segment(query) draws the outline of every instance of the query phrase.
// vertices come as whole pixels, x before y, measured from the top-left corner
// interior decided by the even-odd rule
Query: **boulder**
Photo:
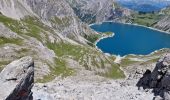
[[[33,86],[34,80],[34,63],[31,57],[24,57],[18,60],[14,61],[8,65],[1,71],[0,76],[0,100],[33,100],[33,98],[31,90]]]
[[[155,100],[162,100],[162,99],[158,99],[158,97],[163,99],[164,100],[170,100],[170,54],[168,54],[166,55],[157,62],[156,66],[152,72],[149,70],[148,70],[144,73],[142,78],[138,81],[137,86],[139,87],[143,87],[144,89],[148,88],[153,89],[154,94],[156,95]]]

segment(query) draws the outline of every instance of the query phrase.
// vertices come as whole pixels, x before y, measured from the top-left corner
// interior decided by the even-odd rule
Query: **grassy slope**
[[[132,13],[132,18],[131,19],[132,23],[135,23],[140,25],[144,25],[150,27],[157,23],[162,17],[163,16],[157,13],[150,13],[144,14],[134,13],[133,15]]]
[[[55,53],[57,57],[55,59],[54,57],[55,63],[56,64],[49,64],[51,72],[50,74],[46,76],[45,75],[43,79],[36,80],[39,82],[46,82],[50,81],[56,77],[56,76],[60,75],[63,77],[65,77],[74,74],[75,70],[68,67],[66,60],[68,58],[72,59],[76,61],[81,65],[85,67],[88,70],[92,70],[93,68],[91,67],[95,67],[97,69],[104,69],[108,64],[111,65],[111,66],[107,72],[103,73],[97,73],[97,74],[112,78],[120,78],[124,77],[124,76],[123,72],[119,69],[119,66],[113,63],[114,58],[104,56],[103,54],[99,52],[95,49],[89,46],[75,45],[68,43],[61,42],[57,43],[52,43],[48,42],[48,38],[44,39],[40,34],[41,33],[46,34],[45,31],[52,32],[50,33],[54,32],[49,28],[51,27],[46,26],[39,21],[38,19],[30,17],[27,17],[23,19],[20,21],[9,18],[2,15],[0,15],[0,22],[1,22],[10,29],[15,32],[22,36],[28,35],[27,36],[33,37],[42,42],[42,41],[47,40],[44,44],[45,45],[52,50],[54,50]],[[4,44],[7,42],[16,42],[16,44],[20,44],[20,40],[12,40],[0,39],[0,43]],[[88,39],[92,42],[96,41],[99,37],[90,39]],[[55,21],[60,21],[57,19],[55,19]],[[25,49],[22,51],[20,52],[24,52],[25,50]],[[28,49],[25,51],[29,50],[29,49]]]
[[[113,63],[114,59],[115,58],[103,58],[103,59],[100,57],[104,57],[101,53],[92,48],[87,46],[88,47],[78,45],[74,45],[65,43],[56,43],[54,44],[48,43],[48,47],[53,50],[54,50],[54,51],[58,57],[65,58],[70,58],[76,61],[81,65],[85,67],[87,70],[91,70],[91,68],[90,64],[94,66],[93,67],[99,68],[103,68],[104,69],[106,64],[110,64],[112,66],[108,72],[104,73],[99,73],[97,74],[103,75],[109,77],[116,78],[120,78],[124,77],[124,75],[122,71],[120,70],[118,65]]]
[[[9,43],[18,45],[22,45],[22,39],[15,39],[3,37],[0,37],[0,45],[5,45],[3,44]]]

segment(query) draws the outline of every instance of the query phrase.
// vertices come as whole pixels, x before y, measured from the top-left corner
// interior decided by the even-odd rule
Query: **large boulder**
[[[149,70],[146,71],[143,76],[139,81],[137,84],[138,87],[143,87],[144,89],[148,88],[153,89],[153,91],[157,97],[155,97],[155,100],[170,100],[170,54],[168,54],[166,55],[157,62],[156,66],[152,72]]]
[[[24,57],[18,60],[14,61],[5,67],[0,74],[0,100],[33,100],[33,98],[31,90],[33,86],[34,80],[34,63],[31,57]]]

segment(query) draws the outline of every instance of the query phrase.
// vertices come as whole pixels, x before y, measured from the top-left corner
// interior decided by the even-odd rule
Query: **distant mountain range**
[[[148,12],[157,11],[161,9],[170,5],[170,0],[116,0],[119,4],[128,8],[139,11]]]

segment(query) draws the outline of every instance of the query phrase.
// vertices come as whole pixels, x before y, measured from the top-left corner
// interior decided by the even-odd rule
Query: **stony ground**
[[[133,74],[133,77],[132,75],[128,78],[124,80],[119,79],[119,80],[108,79],[95,75],[91,72],[86,70],[87,71],[83,70],[78,73],[77,74],[77,75],[65,78],[66,79],[57,78],[53,81],[45,84],[39,83],[35,84],[34,88],[33,89],[34,94],[33,95],[35,100],[40,100],[38,99],[45,100],[55,100],[101,100],[152,100],[153,96],[153,95],[151,92],[151,90],[146,92],[146,90],[138,90],[138,87],[136,87],[136,83],[138,82],[138,78],[136,78],[134,77],[138,75]]]

